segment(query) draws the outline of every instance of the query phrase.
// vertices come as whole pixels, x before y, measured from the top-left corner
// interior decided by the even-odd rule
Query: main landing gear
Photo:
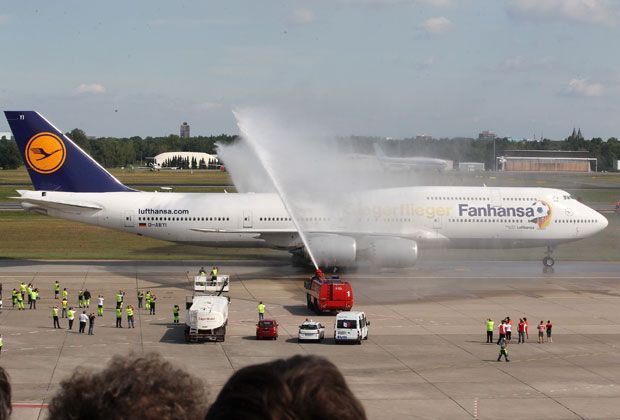
[[[553,272],[553,264],[555,264],[555,260],[553,258],[553,248],[550,244],[547,248],[546,256],[543,260],[543,270],[545,273],[549,272]]]

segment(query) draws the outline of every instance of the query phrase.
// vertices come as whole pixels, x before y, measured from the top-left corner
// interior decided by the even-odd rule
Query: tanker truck
[[[229,302],[229,298],[225,296],[209,295],[195,295],[191,299],[187,299],[186,304],[187,313],[185,331],[185,338],[186,342],[197,342],[208,341],[223,342],[225,339],[226,327],[228,319]]]

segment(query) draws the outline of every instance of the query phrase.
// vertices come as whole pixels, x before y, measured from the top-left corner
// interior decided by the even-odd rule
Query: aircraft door
[[[253,227],[252,212],[248,210],[247,210],[243,212],[243,228],[251,228]]]
[[[495,207],[501,206],[502,202],[501,199],[501,195],[499,190],[495,188],[491,188],[490,191],[490,204]]]
[[[136,219],[135,213],[132,211],[125,211],[123,212],[123,216],[122,225],[125,227],[135,227]]]

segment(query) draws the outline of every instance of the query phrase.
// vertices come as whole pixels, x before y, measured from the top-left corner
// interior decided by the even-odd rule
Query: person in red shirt
[[[525,341],[525,328],[526,324],[524,320],[523,319],[519,319],[518,328],[518,343],[524,343]]]
[[[502,320],[500,325],[498,326],[499,336],[497,344],[499,345],[500,341],[506,337],[506,327],[505,320]]]
[[[552,343],[552,324],[550,320],[548,320],[546,325],[546,329],[547,341],[550,343]]]

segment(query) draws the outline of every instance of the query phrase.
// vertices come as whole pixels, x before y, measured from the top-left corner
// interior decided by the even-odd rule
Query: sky
[[[436,137],[473,136],[486,129],[515,139],[541,137],[556,139],[567,137],[574,127],[580,127],[585,137],[620,137],[620,1],[608,0],[356,0],[116,1],[48,1],[0,2],[0,102],[4,109],[37,109],[64,132],[78,127],[95,136],[157,136],[178,133],[180,123],[187,120],[194,135],[238,134],[232,110],[242,107],[264,107],[309,121],[339,135],[362,135],[401,138],[424,134]],[[5,120],[0,121],[0,131],[9,131]]]

